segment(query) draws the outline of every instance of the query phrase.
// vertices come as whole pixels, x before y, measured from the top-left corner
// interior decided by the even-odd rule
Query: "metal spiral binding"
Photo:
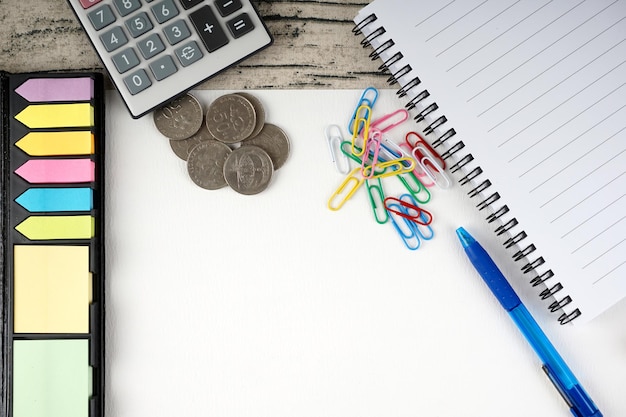
[[[510,217],[510,211],[507,205],[495,206],[501,196],[496,192],[489,194],[492,183],[487,179],[480,181],[483,170],[475,164],[473,154],[457,155],[466,145],[460,140],[452,144],[456,132],[452,127],[435,138],[435,131],[448,123],[445,115],[435,117],[434,113],[440,108],[432,99],[427,101],[431,94],[425,89],[420,90],[421,81],[416,75],[397,90],[398,97],[402,98],[411,93],[412,97],[405,105],[406,110],[420,109],[414,119],[416,123],[427,122],[426,126],[423,130],[424,135],[430,139],[432,146],[436,149],[446,145],[441,157],[446,160],[454,157],[455,163],[448,168],[452,173],[461,172],[466,174],[457,181],[463,186],[469,185],[473,187],[467,192],[471,199],[479,199],[476,207],[481,211],[489,208],[493,211],[485,218],[489,223],[500,222],[495,231],[496,235],[509,235],[503,244],[507,249],[519,248],[511,257],[517,262],[528,260],[520,269],[525,274],[534,274],[529,283],[534,287],[542,284],[547,287],[538,294],[543,299],[555,298],[548,308],[551,312],[557,312],[573,302],[568,294],[557,300],[558,293],[564,289],[560,282],[552,283],[553,271],[549,269],[541,274],[536,270],[545,263],[544,257],[540,257],[530,260],[537,248],[531,243],[522,248],[523,241],[528,237],[524,230],[513,235],[511,230],[519,224],[515,217]],[[373,51],[369,55],[373,61],[381,59],[382,63],[378,69],[382,73],[390,75],[387,81],[391,86],[397,84],[401,78],[412,75],[413,70],[409,64],[404,65],[391,74],[391,68],[395,65],[401,65],[404,58],[401,52],[391,53],[395,42],[391,39],[385,37],[386,31],[384,26],[374,24],[378,20],[376,14],[370,14],[355,25],[352,31],[355,35],[365,35],[360,44],[365,48],[372,47]],[[557,319],[562,324],[568,323],[582,314],[578,308],[568,313],[562,313]],[[373,42],[378,39],[378,45],[374,47]]]

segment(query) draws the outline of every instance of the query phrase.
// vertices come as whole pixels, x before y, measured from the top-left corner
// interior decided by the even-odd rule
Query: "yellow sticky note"
[[[89,333],[89,305],[92,299],[92,276],[89,270],[89,246],[22,245],[15,245],[14,250],[14,333]]]
[[[29,128],[52,128],[75,127],[89,127],[94,125],[94,110],[90,103],[70,103],[66,104],[33,104],[28,106],[14,117]]]
[[[30,132],[15,143],[15,145],[31,156],[81,155],[90,155],[94,153],[94,135],[90,130],[84,131],[67,131],[59,132],[55,131],[49,132],[42,131]]]

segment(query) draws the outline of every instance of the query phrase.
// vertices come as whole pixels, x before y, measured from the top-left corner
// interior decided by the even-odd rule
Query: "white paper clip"
[[[344,141],[340,127],[336,125],[328,125],[325,130],[325,134],[331,159],[339,173],[346,175],[350,172],[350,162],[348,158],[341,150],[342,141]]]

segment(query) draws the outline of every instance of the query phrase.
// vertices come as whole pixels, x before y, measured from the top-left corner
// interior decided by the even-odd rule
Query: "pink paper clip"
[[[425,147],[432,157],[438,161],[438,165],[445,169],[445,161],[441,157],[431,146],[428,142],[424,140],[422,136],[417,133],[412,131],[406,134],[405,139],[406,144],[414,150],[419,144]],[[417,138],[414,143],[411,143],[410,136],[416,136]],[[423,155],[421,152],[417,157],[422,157]],[[435,166],[431,168],[436,168]]]
[[[398,126],[407,120],[409,116],[409,112],[404,109],[400,109],[393,112],[383,116],[370,123],[370,128],[376,128],[382,132],[385,133],[394,128]],[[387,121],[387,125],[381,126],[381,125]]]
[[[408,202],[395,197],[385,197],[384,203],[387,210],[399,216],[412,221],[418,224],[426,226],[430,224],[433,218],[431,213],[421,208],[413,201]],[[394,207],[398,206],[399,210]]]
[[[371,133],[365,144],[365,148],[361,166],[361,172],[362,176],[366,179],[371,179],[374,175],[374,171],[378,162],[378,160],[382,138],[382,133],[379,129],[374,129]],[[368,162],[370,154],[372,155],[372,161],[370,165],[368,165]]]

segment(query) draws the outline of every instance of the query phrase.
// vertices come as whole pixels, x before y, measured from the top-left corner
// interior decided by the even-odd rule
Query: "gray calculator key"
[[[113,51],[117,49],[128,42],[128,40],[121,27],[117,26],[104,33],[100,37],[102,42],[106,50],[109,52]]]
[[[158,35],[155,33],[138,42],[137,45],[142,55],[145,59],[149,59],[155,56],[161,52],[166,48]]]
[[[248,33],[254,29],[254,25],[251,20],[247,13],[243,13],[238,16],[227,22],[227,25],[232,35],[236,38],[238,38]]]
[[[153,13],[156,19],[159,23],[163,23],[173,18],[179,14],[179,12],[173,1],[174,0],[164,0],[151,7]]]
[[[127,28],[133,38],[136,38],[147,32],[153,28],[153,26],[146,12],[142,12],[135,15],[129,19],[125,23]]]
[[[200,49],[198,45],[194,40],[174,50],[181,65],[185,67],[190,65],[202,58],[203,54]]]
[[[190,30],[184,20],[179,20],[165,27],[163,31],[168,41],[172,46],[191,36]]]
[[[144,69],[139,69],[128,76],[124,78],[124,82],[129,91],[133,96],[144,90],[152,85],[152,83],[149,78],[147,74]]]
[[[165,55],[150,64],[150,68],[153,74],[157,81],[160,81],[175,73],[178,70],[173,60],[170,55]]]
[[[139,60],[135,52],[132,48],[127,48],[113,56],[112,59],[119,73],[121,74],[126,72],[139,64]]]
[[[95,30],[100,30],[105,27],[112,23],[116,20],[112,10],[109,5],[104,5],[90,12],[89,12],[88,16]]]
[[[242,8],[242,4],[240,0],[217,0],[214,5],[217,7],[218,11],[223,18],[229,15]]]
[[[141,7],[140,0],[114,0],[114,5],[115,3],[116,8],[121,16],[126,16]]]

